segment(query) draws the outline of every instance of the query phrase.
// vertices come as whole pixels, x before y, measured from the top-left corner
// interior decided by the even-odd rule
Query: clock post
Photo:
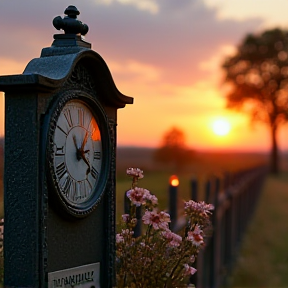
[[[115,190],[117,110],[133,103],[133,98],[123,95],[116,87],[106,63],[100,55],[91,49],[91,44],[83,40],[82,36],[88,32],[88,26],[76,19],[80,13],[75,6],[69,6],[65,11],[66,17],[54,17],[53,24],[56,29],[63,29],[65,33],[54,35],[54,41],[51,47],[42,49],[41,56],[30,61],[21,75],[0,76],[0,90],[5,92],[5,161],[4,184],[4,216],[5,226],[4,249],[4,287],[90,287],[113,287],[115,283]]]

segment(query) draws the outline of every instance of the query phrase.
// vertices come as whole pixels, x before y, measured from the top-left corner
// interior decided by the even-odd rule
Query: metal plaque
[[[72,268],[48,273],[48,288],[100,288],[100,282],[99,284],[100,274],[100,263],[95,263],[87,265]]]

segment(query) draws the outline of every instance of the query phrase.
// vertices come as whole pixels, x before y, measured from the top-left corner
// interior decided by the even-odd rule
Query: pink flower
[[[187,240],[191,241],[195,246],[199,246],[204,244],[204,240],[202,235],[201,235],[203,232],[198,225],[196,225],[193,231],[189,231],[188,233]]]
[[[145,197],[146,200],[151,203],[152,206],[156,206],[158,204],[158,200],[156,196],[151,194],[150,192],[146,194]]]
[[[184,275],[186,275],[186,276],[195,274],[197,270],[196,269],[192,267],[187,264],[184,264]]]
[[[124,237],[120,234],[116,234],[116,243],[120,243],[124,242]]]
[[[132,230],[126,229],[122,229],[121,233],[119,235],[124,237],[124,241],[128,239],[131,239],[132,235],[133,237],[134,231]]]
[[[192,200],[191,200],[187,202],[185,202],[185,206],[184,208],[186,215],[190,215],[191,213],[196,212],[204,214],[206,216],[207,216],[212,213],[209,211],[214,209],[214,206],[211,204],[207,204],[203,201],[199,202],[196,202]]]
[[[174,247],[178,247],[182,241],[182,237],[177,234],[174,233],[169,230],[162,232],[163,237],[169,241],[169,245]]]
[[[162,211],[159,213],[158,214],[156,210],[150,211],[146,210],[145,213],[142,218],[143,222],[148,225],[152,225],[155,230],[162,229],[164,230],[168,229],[168,222],[171,222],[169,214]]]
[[[147,189],[136,187],[135,188],[128,191],[127,192],[126,194],[127,196],[134,205],[139,206],[140,206],[146,203],[146,194],[150,194],[150,193]]]
[[[144,176],[143,171],[138,168],[129,168],[126,170],[126,174],[130,176],[137,177],[135,178],[142,179]]]
[[[123,214],[122,217],[123,222],[128,223],[130,219],[130,215],[128,214]]]
[[[171,222],[170,217],[171,216],[167,213],[163,211],[162,211],[159,213],[161,221],[169,223],[167,222]]]

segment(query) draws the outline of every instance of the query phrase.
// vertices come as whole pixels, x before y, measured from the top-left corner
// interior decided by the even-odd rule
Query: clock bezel
[[[64,92],[63,92],[56,96],[53,104],[48,114],[48,127],[46,153],[48,187],[50,187],[48,197],[53,201],[49,201],[54,208],[62,214],[62,212],[71,216],[78,218],[86,217],[94,211],[103,197],[109,176],[111,152],[111,145],[107,115],[96,97],[84,91],[78,90],[69,90]],[[85,202],[72,204],[70,200],[66,200],[59,186],[55,172],[54,165],[54,159],[55,155],[54,150],[54,143],[53,139],[58,119],[65,105],[72,100],[81,101],[89,108],[99,127],[101,136],[102,158],[101,169],[99,173],[99,180],[93,190],[92,195]]]

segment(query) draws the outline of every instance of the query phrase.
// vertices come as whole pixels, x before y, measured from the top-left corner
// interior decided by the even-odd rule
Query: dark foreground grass
[[[265,183],[262,194],[253,219],[249,226],[243,242],[239,257],[235,265],[234,272],[231,277],[229,287],[238,288],[242,287],[273,288],[279,287],[284,288],[288,287],[288,171],[278,176],[269,176]]]

